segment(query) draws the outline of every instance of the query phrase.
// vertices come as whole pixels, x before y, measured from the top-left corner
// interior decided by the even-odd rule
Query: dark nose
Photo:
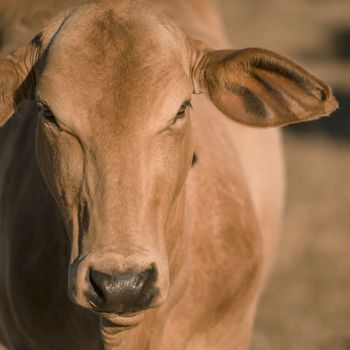
[[[125,314],[137,312],[148,308],[158,293],[158,289],[154,287],[157,277],[157,272],[154,266],[140,273],[130,270],[122,273],[118,272],[114,272],[110,274],[103,273],[93,269],[90,270],[90,279],[91,289],[87,294],[88,299],[96,311],[110,313]]]

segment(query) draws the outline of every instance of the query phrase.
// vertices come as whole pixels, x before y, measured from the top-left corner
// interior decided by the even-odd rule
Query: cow
[[[268,50],[253,48],[230,50],[219,20],[210,2],[194,0],[94,0],[73,7],[55,18],[27,44],[0,61],[0,298],[0,341],[7,350],[85,349],[168,350],[248,349],[258,298],[271,266],[281,224],[284,196],[284,173],[279,126],[315,119],[329,114],[338,106],[330,87],[290,60]]]

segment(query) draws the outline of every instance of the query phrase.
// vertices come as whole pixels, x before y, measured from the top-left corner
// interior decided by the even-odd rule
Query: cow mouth
[[[124,314],[118,314],[99,312],[95,312],[101,319],[102,326],[104,327],[108,327],[124,329],[128,329],[133,328],[137,326],[142,322],[144,318],[144,314],[143,312]]]

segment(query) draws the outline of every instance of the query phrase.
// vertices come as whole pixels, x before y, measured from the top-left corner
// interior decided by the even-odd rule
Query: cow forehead
[[[127,1],[128,7],[119,9],[125,1],[102,1],[80,9],[72,14],[65,20],[49,45],[48,54],[48,63],[52,62],[50,68],[54,67],[60,73],[72,77],[77,74],[80,79],[92,77],[96,83],[94,74],[103,77],[105,82],[107,77],[115,78],[122,73],[123,78],[148,79],[151,74],[162,71],[167,68],[180,62],[185,67],[188,53],[185,46],[181,31],[177,29],[158,14],[142,7],[137,8],[137,0],[135,6],[130,7],[134,2]],[[100,2],[108,6],[100,6]]]
[[[179,30],[176,32],[175,27],[170,25],[159,13],[158,15],[149,10],[140,10],[138,14],[119,11],[118,7],[97,7],[97,12],[93,11],[96,6],[94,3],[92,8],[82,9],[70,15],[64,22],[58,33],[56,33],[52,47],[64,48],[66,52],[74,53],[74,51],[79,50],[77,58],[81,55],[97,65],[101,65],[106,66],[109,62],[109,58],[114,63],[117,56],[120,61],[122,53],[128,53],[128,57],[124,59],[135,61],[137,57],[139,61],[147,60],[149,55],[151,60],[160,54],[165,57],[170,57],[179,52]]]
[[[146,108],[155,96],[164,99],[168,86],[173,86],[176,91],[181,90],[181,85],[188,88],[186,79],[189,71],[187,53],[181,31],[169,24],[161,17],[142,7],[138,10],[118,7],[123,1],[115,2],[105,1],[109,6],[98,6],[94,4],[81,9],[67,18],[49,45],[46,60],[46,66],[43,72],[44,86],[49,87],[53,94],[52,98],[73,103],[75,109],[81,105],[87,108],[91,106],[99,108],[101,113],[104,105],[108,109],[117,104],[119,108],[130,108],[136,105],[127,102],[138,100],[138,108]]]

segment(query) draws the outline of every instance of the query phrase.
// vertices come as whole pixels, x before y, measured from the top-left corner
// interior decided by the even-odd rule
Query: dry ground
[[[274,49],[295,59],[329,82],[336,88],[342,108],[329,120],[291,129],[286,133],[285,142],[288,176],[288,195],[285,226],[274,273],[261,301],[253,341],[253,350],[350,350],[350,135],[350,0],[219,0],[225,18],[229,34],[236,47],[256,46]]]

